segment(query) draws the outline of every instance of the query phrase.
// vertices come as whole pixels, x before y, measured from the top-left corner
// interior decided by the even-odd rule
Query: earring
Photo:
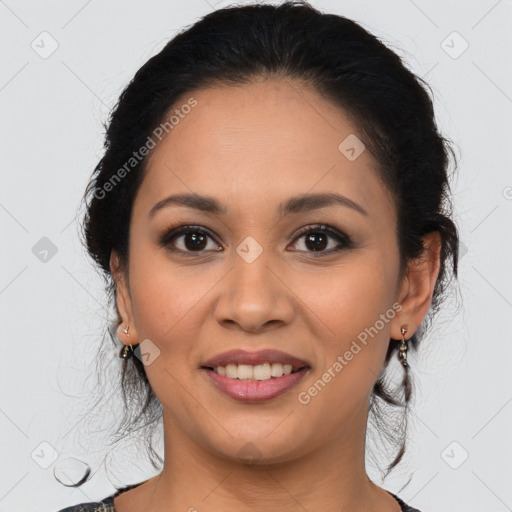
[[[121,358],[126,359],[124,360],[131,358],[131,357],[133,353],[133,346],[131,345],[124,345],[121,350],[119,356]]]
[[[399,352],[398,356],[400,361],[405,368],[409,366],[407,362],[407,345],[405,340],[404,335],[407,331],[406,327],[402,327],[401,330],[402,338],[402,342],[399,348]]]
[[[136,348],[139,344],[131,345],[124,344],[124,345],[121,349],[119,356],[119,357],[124,359],[126,360],[132,357],[132,356],[134,352],[134,345]],[[123,331],[127,336],[130,336],[128,332],[129,328],[129,324]]]

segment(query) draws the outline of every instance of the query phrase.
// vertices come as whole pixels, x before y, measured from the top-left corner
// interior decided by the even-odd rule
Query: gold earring
[[[407,329],[403,326],[401,329],[402,338],[402,342],[399,348],[399,359],[403,366],[407,368],[409,366],[407,362],[407,348],[408,348],[403,334],[407,333]]]
[[[132,356],[133,350],[133,349],[132,345],[124,345],[121,350],[119,356],[119,357],[124,359],[128,359]]]
[[[121,349],[119,356],[121,358],[125,359],[129,359],[133,355],[134,351],[133,345],[129,345],[125,344],[124,345]],[[131,336],[130,335],[128,331],[129,329],[129,325],[128,324],[124,330],[123,328],[123,334],[124,332],[127,336]]]

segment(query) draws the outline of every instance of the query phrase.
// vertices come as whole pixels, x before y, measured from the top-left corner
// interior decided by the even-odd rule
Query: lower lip
[[[210,369],[202,368],[206,373],[216,387],[232,398],[241,401],[257,402],[272,399],[286,392],[296,385],[306,374],[310,367],[304,367],[297,372],[279,377],[263,381],[253,380],[243,380],[235,379],[223,376]]]

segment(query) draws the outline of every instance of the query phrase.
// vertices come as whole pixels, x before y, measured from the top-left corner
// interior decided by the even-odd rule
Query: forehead
[[[347,158],[346,145],[353,146],[360,137],[356,127],[341,108],[323,98],[310,88],[289,79],[268,79],[244,85],[220,85],[185,95],[172,107],[173,113],[192,98],[198,103],[191,109],[183,109],[178,121],[150,155],[145,176],[138,195],[139,209],[149,210],[158,201],[170,194],[180,192],[215,196],[228,205],[228,213],[238,214],[243,210],[268,206],[270,202],[281,203],[285,197],[313,192],[336,191],[352,199],[369,211],[374,207],[389,208],[389,197],[375,170],[376,163],[367,149],[354,159]],[[356,151],[360,152],[362,146],[355,146]]]

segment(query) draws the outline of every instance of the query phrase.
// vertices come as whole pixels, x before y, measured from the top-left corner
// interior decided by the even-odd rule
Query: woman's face
[[[400,339],[399,301],[402,297],[396,231],[396,214],[393,200],[375,172],[373,158],[356,137],[358,132],[343,111],[295,81],[269,79],[242,86],[222,86],[195,92],[182,100],[184,106],[192,96],[198,104],[185,114],[152,152],[146,174],[134,203],[130,230],[128,286],[118,280],[118,303],[125,323],[130,323],[130,342],[142,342],[142,352],[148,352],[146,371],[152,387],[163,406],[166,427],[211,453],[234,458],[247,454],[269,462],[285,461],[308,453],[331,441],[364,437],[369,395],[383,365],[390,337]],[[227,351],[240,350],[252,353],[268,349],[279,350],[308,364],[294,384],[276,396],[254,395],[255,387],[274,389],[279,377],[265,383],[242,381],[228,394],[216,386],[205,362]],[[159,202],[173,195],[206,196],[217,204],[222,214],[171,202],[152,211]],[[289,201],[318,194],[337,194],[347,199],[337,202]],[[169,230],[183,225],[193,225],[188,234],[181,233],[160,243]],[[319,224],[329,225],[332,231],[317,227],[310,236],[299,231]]]

